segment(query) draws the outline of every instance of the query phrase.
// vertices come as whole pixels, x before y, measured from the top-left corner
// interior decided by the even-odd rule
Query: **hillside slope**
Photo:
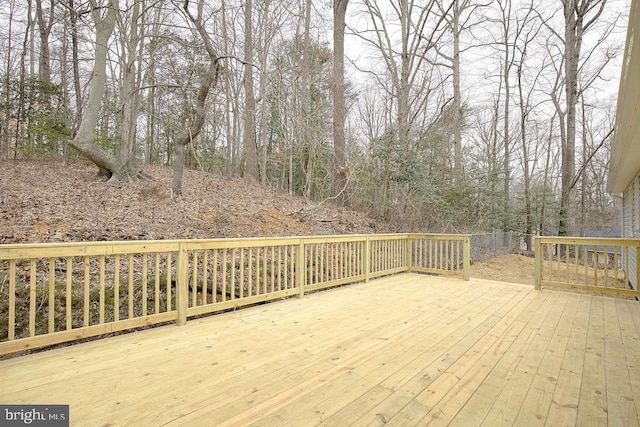
[[[96,167],[86,162],[42,161],[8,161],[0,164],[0,244],[79,241],[181,239],[270,236],[319,235],[386,232],[397,231],[387,224],[380,224],[365,215],[327,203],[319,204],[308,203],[303,199],[269,187],[248,183],[244,180],[191,170],[184,171],[183,196],[174,197],[171,192],[172,169],[159,166],[145,166],[145,171],[156,180],[128,183],[107,183],[96,180]]]
[[[320,235],[393,232],[402,231],[389,224],[380,223],[362,214],[328,203],[312,204],[299,197],[257,184],[249,184],[245,180],[190,170],[185,171],[182,197],[173,197],[171,193],[172,169],[159,166],[147,166],[144,170],[156,180],[130,183],[107,183],[96,180],[96,167],[86,162],[40,161],[10,161],[0,164],[0,244],[85,241],[178,239]],[[472,266],[472,277],[520,283],[533,284],[533,260],[519,254],[492,258]]]

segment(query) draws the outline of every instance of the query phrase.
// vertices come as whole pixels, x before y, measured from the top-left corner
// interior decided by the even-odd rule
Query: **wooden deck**
[[[413,274],[403,274],[193,321],[180,328],[173,325],[0,361],[0,403],[70,404],[71,425],[101,426],[218,425],[306,426],[313,425],[478,425],[623,426],[640,424],[640,303],[634,300],[535,289],[530,286],[479,280],[462,280]]]

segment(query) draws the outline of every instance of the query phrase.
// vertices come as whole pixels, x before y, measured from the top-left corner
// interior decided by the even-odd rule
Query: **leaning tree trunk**
[[[184,13],[192,23],[202,39],[210,60],[209,68],[201,83],[196,100],[195,111],[195,117],[192,118],[190,127],[184,130],[179,134],[174,142],[174,175],[172,187],[173,194],[180,195],[182,192],[182,179],[186,154],[188,149],[194,139],[200,132],[204,124],[206,111],[205,106],[208,94],[212,86],[216,86],[219,74],[218,64],[219,58],[214,48],[211,40],[203,25],[202,8],[205,0],[199,0],[197,8],[198,12],[197,16],[193,16],[189,9],[189,0],[185,0],[182,9]]]
[[[109,39],[114,30],[116,13],[119,8],[118,0],[111,0],[105,18],[100,18],[100,9],[93,9],[92,14],[96,28],[95,53],[95,59],[87,105],[75,137],[69,144],[98,167],[101,175],[120,180],[131,179],[138,175],[138,171],[129,170],[119,160],[117,156],[104,150],[95,143],[95,129],[97,124],[106,82],[106,65]]]
[[[182,194],[182,179],[186,154],[189,147],[194,139],[201,132],[205,119],[205,109],[206,99],[211,87],[214,86],[218,76],[218,63],[217,58],[211,58],[209,69],[202,82],[197,97],[195,109],[195,116],[191,122],[191,126],[187,129],[185,129],[179,134],[174,142],[174,173],[172,189],[173,193],[177,195]]]

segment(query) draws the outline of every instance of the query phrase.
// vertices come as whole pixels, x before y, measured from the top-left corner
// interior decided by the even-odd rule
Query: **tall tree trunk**
[[[5,97],[3,100],[6,106],[10,106],[11,94],[11,81],[12,43],[13,35],[12,31],[14,19],[13,19],[15,11],[15,2],[12,2],[9,6],[8,27],[7,50],[6,68],[4,74],[3,86]],[[0,113],[0,162],[8,157],[10,141],[10,136],[9,125],[11,117],[9,111],[5,110],[5,112]]]
[[[455,180],[458,181],[463,177],[462,168],[462,128],[463,124],[461,91],[460,86],[460,34],[461,30],[459,21],[461,10],[459,0],[454,0],[452,29],[453,31],[453,52],[452,63],[453,85],[453,116],[454,158]]]
[[[49,38],[54,21],[53,17],[55,2],[54,0],[50,0],[50,7],[48,20],[45,18],[41,0],[36,0],[36,15],[40,39],[40,52],[38,64],[38,74],[41,81],[50,84],[51,82],[51,70],[50,59]]]
[[[232,176],[233,172],[234,155],[235,135],[233,131],[232,112],[233,107],[232,100],[233,96],[232,92],[230,79],[231,79],[230,73],[225,73],[224,77],[225,95],[224,99],[225,109],[225,128],[226,152],[225,175]],[[226,4],[225,0],[221,0],[221,27],[223,35],[223,48],[226,56],[230,51],[229,38],[227,26]]]
[[[527,106],[523,95],[522,74],[524,62],[522,58],[518,65],[517,72],[518,90],[518,94],[520,110],[520,129],[522,149],[523,159],[524,188],[525,208],[525,220],[526,232],[525,241],[527,250],[532,250],[532,240],[531,235],[533,234],[534,222],[532,211],[530,184],[529,152],[526,129],[527,117]]]
[[[125,165],[128,169],[135,170],[135,150],[137,139],[137,125],[139,109],[139,80],[136,68],[138,43],[139,44],[141,38],[139,32],[138,22],[141,17],[140,10],[140,1],[136,0],[133,4],[132,11],[130,29],[122,28],[123,33],[128,33],[128,37],[121,39],[123,53],[124,57],[123,61],[122,92],[121,98],[122,105],[121,112],[122,116],[120,130],[119,150],[118,155],[120,164]],[[118,22],[125,22],[119,18]]]
[[[42,2],[42,0],[36,0],[36,18],[38,25],[38,29],[40,40],[40,48],[38,62],[39,96],[39,104],[38,109],[42,110],[47,114],[54,109],[51,104],[52,85],[51,76],[51,63],[49,43],[49,39],[54,21],[54,8],[55,4],[54,0],[50,0],[49,16],[45,18]],[[45,136],[45,132],[36,132],[37,140],[42,148],[46,148],[55,155],[59,155],[59,148],[56,140],[48,140]],[[46,126],[44,123],[40,126]]]
[[[401,59],[399,80],[397,86],[398,90],[397,97],[397,107],[399,140],[402,147],[408,147],[410,143],[409,96],[410,86],[409,79],[411,59],[409,49],[409,38],[412,31],[408,0],[400,0],[401,48]]]
[[[566,127],[561,158],[561,196],[559,230],[560,235],[574,235],[575,224],[572,220],[571,207],[574,192],[575,178],[576,113],[578,98],[578,82],[579,62],[584,32],[595,23],[600,16],[606,5],[606,0],[563,0],[565,25],[564,32],[565,111]],[[585,22],[588,13],[592,13],[591,17]]]
[[[76,112],[75,110],[74,130],[77,130],[80,124],[82,117],[82,111],[83,105],[82,92],[80,80],[79,61],[78,30],[77,25],[78,17],[75,9],[74,0],[69,0],[71,31],[72,53],[72,68],[75,103]]]
[[[503,16],[505,20],[504,26],[504,72],[503,76],[504,80],[504,116],[503,129],[504,151],[503,163],[502,167],[504,176],[503,187],[503,195],[504,211],[503,224],[502,228],[504,232],[510,231],[511,227],[510,190],[510,179],[511,171],[510,164],[511,160],[510,143],[510,88],[510,76],[512,61],[510,54],[509,37],[509,24],[506,20],[510,20],[511,16],[510,12],[512,3],[508,0],[508,9],[506,17]]]
[[[345,18],[348,0],[334,0],[333,8],[334,16],[334,23],[333,38],[334,46],[333,79],[332,91],[333,93],[333,129],[334,151],[334,186],[333,191],[335,195],[340,195],[340,200],[345,204],[347,199],[345,192],[349,170],[346,155],[345,128],[346,115],[344,73],[344,44]]]
[[[565,0],[564,5],[565,27],[565,100],[566,104],[565,115],[565,137],[561,157],[561,196],[559,230],[559,235],[571,235],[573,231],[573,226],[570,216],[570,208],[573,192],[571,186],[575,173],[575,141],[576,119],[577,87],[577,80],[579,53],[579,40],[576,31],[576,17],[574,12],[576,5],[574,0]]]
[[[253,44],[252,0],[245,0],[244,22],[245,26],[244,53],[244,77],[245,107],[243,124],[244,130],[244,150],[245,158],[244,177],[254,182],[258,180],[258,168],[256,138],[256,104],[254,92],[253,75]]]

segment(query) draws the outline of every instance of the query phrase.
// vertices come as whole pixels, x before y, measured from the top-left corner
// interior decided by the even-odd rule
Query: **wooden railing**
[[[640,292],[630,287],[630,283],[637,283],[640,278],[640,270],[636,267],[640,266],[640,239],[535,237],[535,257],[536,289],[541,289],[542,286],[623,295],[640,296]]]
[[[469,281],[469,235],[399,234],[379,235],[324,236],[276,238],[108,242],[8,245],[0,245],[0,354],[8,353],[167,322],[183,325],[191,317],[288,297],[339,285],[368,280],[375,277],[409,271],[454,275]]]

